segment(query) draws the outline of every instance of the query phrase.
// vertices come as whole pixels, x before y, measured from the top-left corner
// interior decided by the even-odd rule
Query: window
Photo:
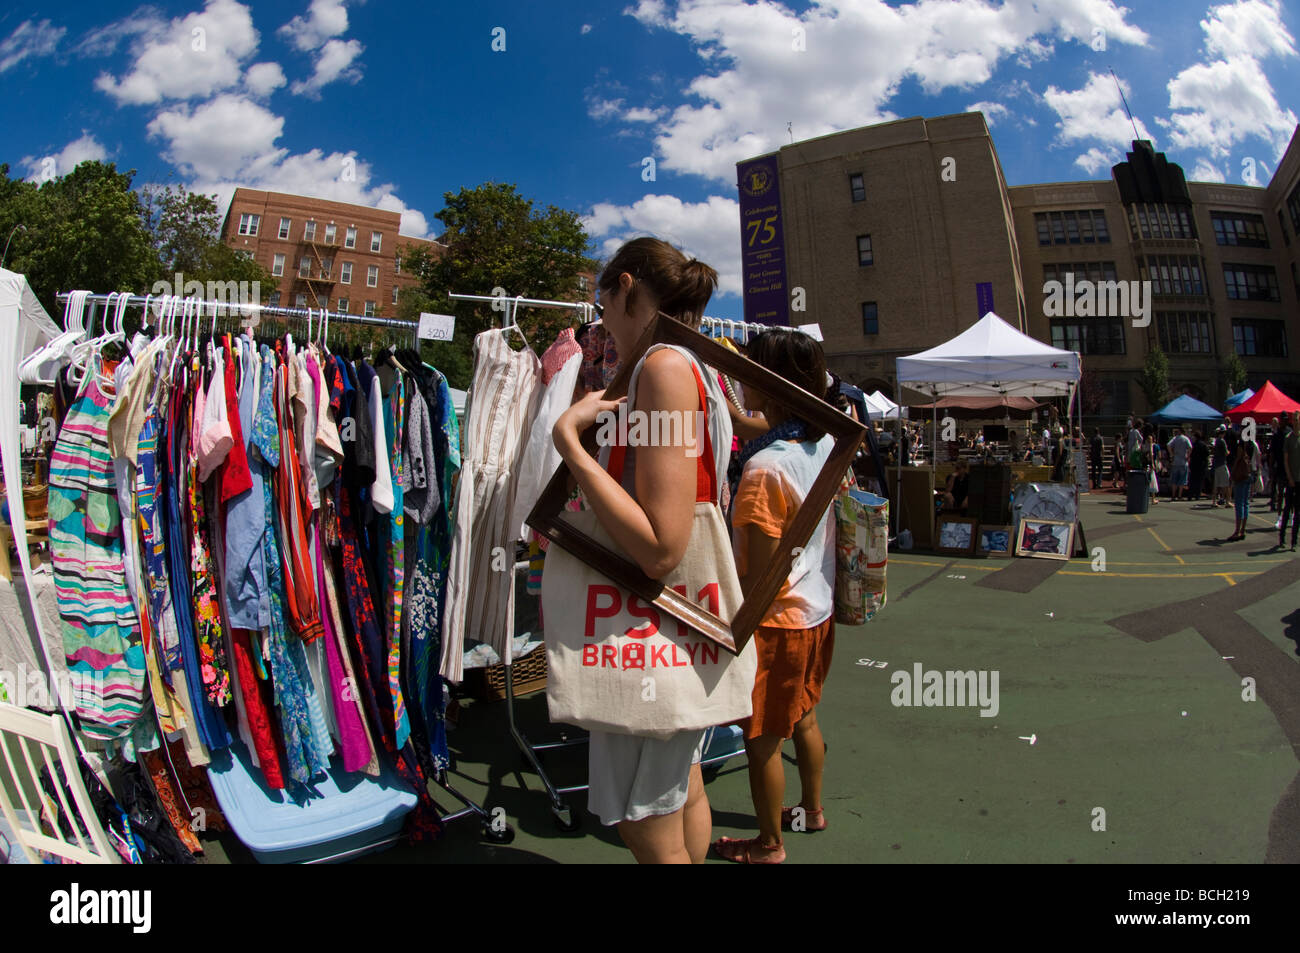
[[[298,275],[301,278],[306,278],[310,277],[311,265],[311,260],[310,256],[301,256],[300,261]]]
[[[1175,240],[1189,240],[1197,237],[1188,208],[1184,206],[1174,206],[1147,204],[1136,204],[1129,207],[1128,214],[1132,239]]]
[[[862,310],[863,330],[863,335],[873,335],[878,334],[878,307],[876,302],[866,302],[861,305]]]
[[[328,223],[325,228],[325,243],[331,245],[336,243],[336,225],[333,223]]]
[[[242,235],[253,236],[257,235],[260,222],[260,216],[255,214],[247,213],[241,214],[238,229],[238,234]]]
[[[284,274],[285,262],[285,254],[275,254],[273,259],[272,272],[272,276],[281,276]]]
[[[1161,349],[1167,353],[1186,354],[1212,354],[1210,315],[1204,312],[1161,312],[1157,316]]]
[[[349,313],[350,302],[348,298],[338,298],[337,308],[338,312],[344,314]]]
[[[382,232],[372,232],[370,249],[372,253],[380,253],[382,246]]]
[[[857,242],[859,265],[864,266],[873,264],[872,244],[870,235],[861,235],[857,237]]]
[[[370,265],[367,269],[367,287],[378,287],[379,268],[377,265]]]
[[[352,276],[352,262],[342,262],[340,266],[340,282],[344,284],[350,284]]]
[[[865,187],[863,173],[850,174],[850,182],[852,202],[861,202],[865,200]]]
[[[1233,329],[1234,347],[1237,354],[1242,356],[1287,357],[1285,323],[1279,320],[1233,319]]]
[[[1039,244],[1043,246],[1057,244],[1081,244],[1110,243],[1109,234],[1103,209],[1042,212],[1034,214]]]
[[[1287,229],[1285,217],[1281,208],[1277,210],[1279,229],[1284,239],[1285,245],[1289,247],[1291,243],[1290,235]]]
[[[1085,355],[1121,355],[1125,353],[1124,320],[1100,317],[1079,318],[1051,319],[1052,343],[1054,347],[1078,352]]]
[[[356,246],[357,229],[354,227],[348,227],[346,230],[344,243],[346,248],[355,248]]]
[[[1065,282],[1067,273],[1072,273],[1074,284],[1087,279],[1094,282],[1116,280],[1116,269],[1114,261],[1096,261],[1092,262],[1060,263],[1044,263],[1044,282],[1054,281]]]
[[[333,257],[324,257],[321,261],[321,267],[320,277],[324,279],[330,279],[333,262]]]
[[[398,304],[398,300],[399,290],[398,286],[394,285],[392,289],[391,300],[393,305],[395,306]]]
[[[307,308],[307,298],[305,293],[300,293],[295,296],[295,307],[300,308]]]
[[[304,240],[310,242],[315,241],[316,235],[316,223],[314,220],[310,220],[305,223],[304,230]]]
[[[1193,295],[1202,296],[1206,294],[1200,260],[1190,256],[1147,256],[1139,258],[1139,269],[1141,280],[1151,282],[1153,295]]]
[[[364,311],[364,315],[372,317],[376,314],[376,302],[372,300],[365,301]]]
[[[288,239],[290,235],[291,223],[291,218],[281,217],[279,223],[279,228],[278,235],[279,239]]]
[[[1300,236],[1300,183],[1296,188],[1291,191],[1286,201],[1287,207],[1291,221],[1293,231]]]
[[[1210,212],[1217,244],[1234,246],[1268,248],[1269,244],[1262,216],[1244,213]]]
[[[278,290],[271,293],[268,300],[268,305],[271,307],[278,307],[281,300],[281,294]]]
[[[401,258],[399,254],[394,260],[395,266],[395,274],[400,275],[401,273]],[[580,289],[585,291],[585,278],[580,278]]]
[[[1279,301],[1279,292],[1275,270],[1270,266],[1264,266],[1237,264],[1224,264],[1223,270],[1228,299],[1246,300]]]

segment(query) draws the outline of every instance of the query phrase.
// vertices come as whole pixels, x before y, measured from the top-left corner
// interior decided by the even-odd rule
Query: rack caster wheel
[[[574,832],[580,829],[581,825],[581,818],[574,818],[571,811],[568,807],[558,808],[553,806],[552,810],[554,823],[559,831],[567,833]]]
[[[494,844],[511,844],[515,838],[515,831],[512,826],[508,825],[499,830],[494,829],[490,821],[484,821],[481,825],[480,830],[482,839]]]

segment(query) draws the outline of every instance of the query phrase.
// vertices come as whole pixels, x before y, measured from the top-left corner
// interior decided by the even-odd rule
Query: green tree
[[[142,222],[140,197],[130,188],[135,172],[119,173],[113,163],[83,162],[68,174],[38,185],[10,178],[8,165],[0,165],[0,227],[6,234],[20,223],[27,229],[14,235],[6,267],[24,273],[44,307],[53,315],[61,313],[56,300],[57,292],[80,288],[96,291],[135,291],[148,286],[159,269],[158,258]]]
[[[453,302],[447,297],[450,292],[489,295],[498,287],[508,295],[568,301],[587,297],[578,287],[581,273],[593,271],[597,264],[589,255],[590,242],[577,213],[552,206],[541,207],[518,193],[514,184],[486,183],[476,188],[444,193],[445,208],[435,216],[446,228],[440,240],[447,248],[440,254],[425,247],[406,246],[401,249],[403,270],[420,276],[420,289],[399,295],[398,316],[412,320],[423,310],[457,316],[455,341],[425,345],[424,356],[442,370],[454,387],[466,388],[469,384],[474,335],[502,322],[503,314],[487,303]],[[516,320],[530,342],[547,342],[572,322],[572,315],[555,310],[523,309]]]
[[[162,187],[147,187],[141,191],[142,220],[158,256],[158,279],[173,281],[176,273],[182,274],[185,281],[196,280],[206,284],[211,281],[260,283],[263,287],[261,298],[265,298],[278,282],[270,271],[251,257],[231,247],[221,239],[222,216],[213,197],[170,185]]]
[[[1246,388],[1247,380],[1247,370],[1234,348],[1230,352],[1224,366],[1224,371],[1228,386],[1228,396],[1238,393]]]
[[[1168,359],[1163,351],[1157,346],[1149,350],[1144,361],[1142,372],[1138,380],[1139,384],[1145,395],[1152,411],[1158,409],[1166,403],[1169,389],[1168,372]]]

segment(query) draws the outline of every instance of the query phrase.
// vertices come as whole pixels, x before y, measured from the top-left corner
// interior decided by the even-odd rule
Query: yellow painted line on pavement
[[[1231,573],[1140,573],[1100,572],[1063,570],[1056,574],[1062,575],[1132,578],[1188,579],[1221,577],[1231,579],[1232,575],[1251,576],[1262,574],[1258,572],[1252,572],[1242,571]]]
[[[1226,579],[1230,586],[1235,586],[1236,584],[1233,574],[1227,573],[1220,573],[1218,574]]]
[[[1148,531],[1152,536],[1162,547],[1167,552],[1169,552],[1171,548],[1160,538],[1152,527],[1147,527]],[[1186,565],[1186,564],[1182,557],[1174,553],[1174,557],[1180,565]]]

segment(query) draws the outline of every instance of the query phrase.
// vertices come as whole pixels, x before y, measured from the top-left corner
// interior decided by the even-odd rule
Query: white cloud
[[[294,154],[276,144],[283,133],[284,119],[244,95],[223,94],[195,109],[183,104],[161,112],[148,126],[149,135],[164,142],[163,155],[177,166],[192,190],[215,195],[226,204],[237,186],[298,194],[391,210],[402,214],[401,234],[427,238],[430,224],[422,211],[408,207],[396,194],[396,187],[389,183],[372,184],[373,168],[354,152],[325,153],[318,149]]]
[[[170,99],[203,98],[237,85],[241,77],[241,62],[257,50],[258,38],[249,9],[234,0],[208,0],[203,11],[167,21],[138,17],[118,34],[132,31],[139,34],[133,67],[120,80],[106,72],[96,79],[95,86],[122,104],[148,104]],[[101,31],[106,38],[113,34]]]
[[[1001,103],[985,101],[969,104],[965,109],[969,112],[978,111],[984,114],[987,125],[991,127],[1012,116],[1009,109]]]
[[[348,16],[344,0],[312,0],[306,16],[296,16],[288,23],[282,26],[278,32],[300,51],[310,51],[319,48],[330,38],[340,36],[348,31]]]
[[[655,194],[643,197],[631,206],[618,206],[607,203],[597,204],[583,222],[589,234],[596,240],[599,256],[609,258],[626,240],[649,233],[666,241],[715,268],[719,274],[719,293],[740,295],[742,288],[738,235],[739,225],[739,205],[734,199],[711,195],[705,202],[685,203],[675,196]]]
[[[646,107],[636,107],[625,111],[621,118],[626,122],[653,122],[659,119],[664,113],[664,109],[654,109]]]
[[[308,80],[294,82],[290,90],[296,95],[305,95],[315,98],[322,87],[338,79],[344,79],[355,83],[361,78],[360,70],[351,66],[364,50],[363,45],[356,39],[347,40],[331,39],[318,51],[314,54],[314,73]]]
[[[593,28],[591,24],[584,23],[580,29],[580,35],[586,35],[591,32]]]
[[[73,51],[79,56],[87,58],[95,58],[113,54],[124,40],[163,29],[167,22],[163,13],[155,8],[143,5],[128,17],[90,31],[79,40]]]
[[[893,7],[880,0],[860,0],[852,5],[817,2],[800,15],[775,0],[683,0],[671,8],[658,0],[643,0],[628,12],[647,27],[667,29],[689,38],[707,69],[688,84],[688,100],[666,117],[655,140],[662,167],[732,183],[737,160],[774,149],[785,141],[785,122],[793,120],[805,138],[896,118],[885,106],[905,79],[913,78],[931,95],[949,88],[968,89],[986,82],[1003,59],[1046,56],[1052,40],[1091,43],[1094,28],[1104,29],[1111,44],[1145,45],[1148,36],[1124,19],[1128,11],[1109,0],[1008,0],[995,7],[982,0],[924,0]]]
[[[0,73],[4,73],[25,59],[52,55],[59,42],[66,33],[66,28],[52,26],[49,20],[36,21],[29,19],[19,25],[10,35],[0,42]]]
[[[274,62],[264,62],[255,64],[249,67],[244,78],[244,85],[254,96],[263,97],[267,96],[276,89],[285,85],[287,81],[283,71],[279,64]]]
[[[1185,68],[1168,83],[1171,117],[1160,122],[1169,129],[1171,142],[1177,148],[1206,153],[1218,161],[1231,155],[1238,145],[1255,136],[1270,144],[1274,160],[1283,154],[1298,120],[1295,111],[1281,107],[1259,60],[1271,56],[1296,57],[1295,41],[1282,20],[1280,5],[1274,0],[1243,0],[1210,8],[1202,23],[1207,57],[1218,57]]]
[[[597,120],[609,119],[618,116],[623,108],[624,99],[607,99],[596,97],[588,97],[587,115],[591,118]]]
[[[1217,182],[1221,183],[1227,181],[1224,171],[1218,166],[1203,158],[1199,158],[1188,176],[1189,181],[1210,182]]]
[[[1127,146],[1134,138],[1148,139],[1155,143],[1155,138],[1138,117],[1130,121],[1113,77],[1107,73],[1091,73],[1085,87],[1072,91],[1062,90],[1050,85],[1043,95],[1044,102],[1058,114],[1057,142],[1062,144],[1083,143],[1099,143],[1075,158],[1075,163],[1092,175],[1118,162],[1121,157],[1115,147]],[[1121,81],[1126,96],[1132,91]]]
[[[102,161],[108,158],[107,149],[90,133],[84,130],[82,136],[70,142],[59,152],[51,156],[43,157],[25,156],[19,162],[29,170],[28,181],[37,183],[45,177],[46,159],[54,159],[50,172],[56,176],[63,176],[74,170],[79,163],[86,161]]]
[[[1119,162],[1122,156],[1115,152],[1092,147],[1085,153],[1076,157],[1075,164],[1081,167],[1091,176],[1095,176],[1104,169],[1108,169]]]

